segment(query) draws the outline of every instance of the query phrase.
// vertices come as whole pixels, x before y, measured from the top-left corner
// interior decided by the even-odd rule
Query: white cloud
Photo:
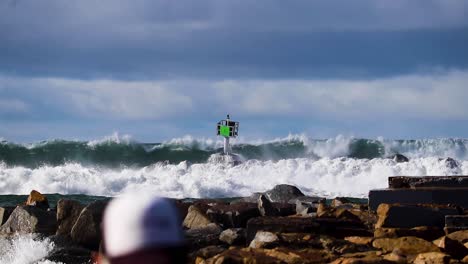
[[[28,105],[24,102],[18,99],[10,99],[0,98],[0,114],[22,113],[26,113],[29,109]]]

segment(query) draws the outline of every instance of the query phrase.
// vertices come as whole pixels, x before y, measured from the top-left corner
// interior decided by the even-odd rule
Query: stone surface
[[[350,204],[351,202],[350,200],[344,197],[337,197],[332,200],[331,205],[333,207],[337,207],[342,206],[346,204]]]
[[[402,237],[398,238],[378,238],[374,240],[372,244],[374,248],[381,249],[384,253],[391,252],[397,248],[402,254],[406,255],[422,253],[427,252],[440,252],[438,247],[432,243],[417,237]]]
[[[394,177],[389,177],[388,180],[389,188],[409,188],[432,187],[468,187],[468,176],[426,176],[422,177],[402,176],[396,176]]]
[[[444,206],[422,205],[410,205],[388,204],[380,204],[377,210],[378,220],[375,226],[376,228],[385,227],[399,227],[408,228],[420,226],[436,226],[442,228],[445,224],[445,215],[454,215],[458,214],[458,209],[453,207]]]
[[[439,238],[444,235],[444,231],[442,229],[435,227],[429,227],[421,226],[423,227],[405,228],[376,228],[374,232],[374,238],[395,238],[405,236],[412,236],[421,238],[430,241]]]
[[[250,243],[249,247],[254,248],[273,248],[278,246],[279,244],[279,239],[277,235],[275,233],[263,231],[258,231],[255,236],[253,240]]]
[[[344,240],[348,241],[355,244],[362,245],[371,245],[374,238],[372,237],[368,237],[352,236],[348,236],[350,237],[345,237]]]
[[[183,226],[190,229],[193,228],[201,228],[207,226],[207,225],[212,223],[212,222],[208,216],[196,205],[192,205],[188,208],[188,212],[183,222]]]
[[[453,240],[455,240],[459,241],[459,242],[464,244],[464,243],[468,242],[468,230],[460,230],[462,231],[458,231],[448,234],[447,237]]]
[[[108,203],[108,200],[100,200],[89,204],[82,210],[71,230],[70,235],[73,241],[81,245],[93,250],[98,250],[102,235],[101,228],[101,224],[104,211]]]
[[[248,220],[255,217],[258,217],[260,214],[256,203],[247,203],[239,202],[241,203],[229,204],[216,204],[209,208],[206,212],[207,217],[213,222],[217,223],[221,225],[225,228],[245,228]]]
[[[277,216],[279,213],[277,209],[273,207],[272,203],[264,196],[266,195],[260,195],[257,201],[257,204],[259,212],[261,216]]]
[[[366,252],[362,252],[349,254],[345,254],[341,257],[330,263],[335,264],[372,264],[385,263],[383,264],[390,263],[394,263],[394,262],[383,259],[378,253],[378,252],[373,251],[370,251]]]
[[[405,156],[401,154],[396,154],[390,157],[390,158],[394,160],[395,162],[400,163],[405,162],[409,162],[409,159]]]
[[[468,255],[468,250],[463,244],[456,240],[451,239],[446,236],[445,236],[440,239],[437,240],[434,244],[440,248],[446,253],[450,255],[455,258],[460,259],[467,255]]]
[[[317,211],[318,203],[305,203],[299,200],[296,200],[296,214],[306,216],[310,214],[318,212]]]
[[[283,184],[279,184],[281,185],[277,185],[272,189],[270,190],[265,192],[264,195],[272,202],[287,203],[292,199],[303,196],[306,196],[296,187],[291,185]]]
[[[421,253],[417,255],[413,262],[413,263],[418,264],[446,264],[450,263],[450,256],[444,253],[438,252],[427,252],[425,253]]]
[[[64,199],[60,199],[57,203],[57,222],[58,226],[56,234],[59,235],[69,235],[80,214],[84,207],[84,206],[77,201]]]
[[[35,190],[32,190],[29,195],[25,204],[26,205],[30,206],[34,206],[45,209],[49,208],[49,205],[47,197],[44,195]]]
[[[0,225],[3,225],[8,219],[15,208],[16,207],[12,207],[6,206],[8,207],[0,207]]]
[[[196,251],[195,256],[198,257],[205,259],[207,259],[215,256],[221,253],[227,249],[222,246],[216,245],[212,245],[200,249]]]
[[[222,229],[216,224],[212,223],[204,227],[190,229],[185,231],[186,236],[189,246],[191,250],[198,249],[212,245],[217,245],[221,244],[219,237],[222,231]]]
[[[446,216],[445,217],[445,227],[448,228],[467,229],[468,229],[468,215],[448,215]]]
[[[246,241],[246,230],[243,228],[232,228],[224,230],[220,235],[219,238],[220,241],[224,242],[229,245],[244,245]]]
[[[56,231],[57,225],[56,218],[55,214],[46,210],[37,207],[21,205],[16,207],[8,219],[5,224],[0,227],[0,234],[5,235],[11,235],[15,233],[23,234],[30,233],[38,233],[46,235],[53,235]]]
[[[383,203],[394,204],[435,204],[444,205],[451,204],[460,206],[468,209],[468,188],[457,188],[427,188],[405,189],[387,189],[371,190],[369,193],[369,208],[374,211],[376,210],[379,205]]]

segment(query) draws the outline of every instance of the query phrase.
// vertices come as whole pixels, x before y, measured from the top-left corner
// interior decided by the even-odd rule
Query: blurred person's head
[[[108,262],[112,264],[137,263],[185,263],[187,254],[184,236],[181,226],[178,211],[174,204],[168,199],[147,195],[136,194],[132,196],[128,195],[112,200],[106,209],[104,214],[103,225],[103,252]]]

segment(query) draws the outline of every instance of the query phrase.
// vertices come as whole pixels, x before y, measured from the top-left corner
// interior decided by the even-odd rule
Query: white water
[[[37,238],[35,235],[29,234],[25,235],[17,236],[11,239],[0,239],[0,263],[5,264],[24,264],[28,263],[47,264],[57,263],[53,262],[43,259],[54,249],[54,244],[47,238],[43,239]]]
[[[460,166],[454,169],[448,168],[443,160],[433,157],[412,159],[406,163],[397,163],[389,159],[361,159],[339,158],[332,159],[328,158],[317,159],[307,158],[290,159],[275,161],[265,161],[249,160],[237,166],[220,163],[206,163],[189,165],[186,161],[175,165],[160,163],[141,168],[110,169],[84,165],[76,163],[70,163],[60,166],[44,166],[34,169],[23,167],[9,167],[4,164],[0,164],[0,194],[26,194],[35,189],[43,193],[80,194],[115,196],[127,191],[147,190],[165,196],[177,198],[194,197],[221,197],[248,196],[254,192],[264,191],[282,183],[291,184],[300,188],[304,193],[312,195],[323,195],[328,197],[341,196],[366,197],[370,189],[387,187],[387,176],[405,175],[410,176],[443,175],[468,175],[468,161],[458,161]]]

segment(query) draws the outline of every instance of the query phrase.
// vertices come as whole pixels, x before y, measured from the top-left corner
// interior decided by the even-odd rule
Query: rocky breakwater
[[[354,199],[339,197],[332,200],[304,195],[297,187],[289,185],[279,185],[270,190],[228,202],[224,199],[174,200],[180,212],[189,250],[188,262],[200,264],[245,263],[457,263],[468,262],[468,235],[467,212],[463,204],[454,202],[445,204],[437,203],[398,203],[382,200],[372,209],[373,200],[369,199],[369,204],[363,204]],[[102,215],[108,201],[99,201],[86,205],[70,200],[60,200],[55,208],[50,209],[45,197],[34,192],[26,204],[17,206],[10,214],[0,229],[0,236],[11,236],[17,233],[37,233],[42,236],[48,236],[56,245],[54,250],[46,259],[67,263],[83,263],[91,260],[93,253],[98,250],[101,244],[101,227]]]

